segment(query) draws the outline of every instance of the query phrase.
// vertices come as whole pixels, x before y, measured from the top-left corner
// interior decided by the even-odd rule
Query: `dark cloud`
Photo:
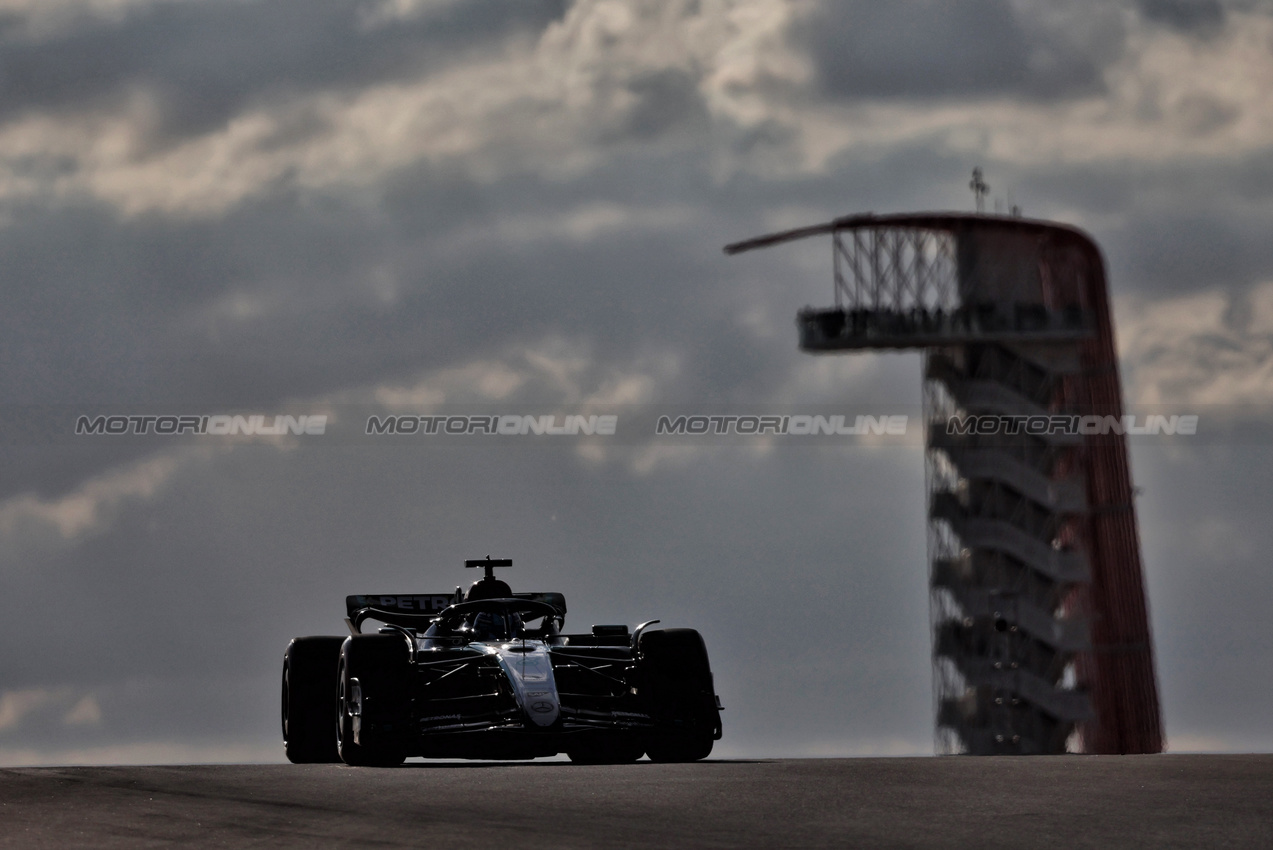
[[[423,166],[397,175],[378,205],[322,194],[302,200],[287,190],[237,208],[216,221],[181,221],[151,215],[123,221],[103,209],[30,210],[0,234],[12,274],[0,287],[14,309],[0,318],[12,367],[0,374],[0,386],[12,404],[130,403],[259,404],[321,395],[379,380],[408,380],[421,371],[534,345],[566,328],[606,362],[621,363],[650,350],[686,355],[709,371],[687,373],[673,392],[768,395],[796,359],[791,337],[765,343],[784,353],[780,366],[735,331],[740,294],[760,298],[784,316],[808,300],[830,298],[830,277],[808,276],[797,292],[756,271],[767,267],[784,276],[791,253],[746,262],[722,256],[721,245],[763,229],[766,186],[717,186],[703,169],[638,154],[617,158],[578,181],[509,177],[496,192],[452,174]],[[533,232],[601,203],[627,211],[634,219],[580,240],[565,232]],[[787,201],[810,201],[826,218],[844,211],[841,186],[811,180],[790,190]],[[682,216],[674,226],[660,226],[659,210]],[[376,288],[385,276],[393,295],[387,299]],[[234,298],[244,299],[246,315],[233,314]],[[483,339],[480,350],[463,343],[466,339]],[[756,283],[741,290],[739,277]]]
[[[697,87],[697,80],[684,71],[668,69],[640,74],[626,83],[625,89],[636,101],[626,110],[620,125],[606,129],[603,138],[614,141],[638,142],[656,139],[674,129],[691,132],[705,130],[709,123],[707,111]]]
[[[1103,68],[1119,54],[1124,36],[1116,16],[1066,3],[1057,8],[1070,11],[1058,21],[1029,18],[1006,0],[981,0],[956,4],[941,2],[879,3],[868,0],[838,1],[824,3],[795,29],[797,38],[808,46],[824,90],[831,96],[853,100],[877,98],[921,99],[1010,95],[1047,100],[1090,94],[1103,90]],[[1099,13],[1103,26],[1093,27],[1092,17]],[[1086,32],[1075,31],[1086,15]]]
[[[1138,7],[1145,18],[1156,23],[1165,25],[1180,32],[1204,38],[1212,37],[1224,28],[1227,19],[1226,8],[1217,0],[1138,0]]]
[[[1261,235],[1273,228],[1269,204],[1273,197],[1273,156],[1264,151],[1241,157],[1224,157],[1201,161],[1137,161],[1008,172],[1001,182],[1015,185],[1017,201],[1025,204],[1027,214],[1047,217],[1065,209],[1086,209],[1100,225],[1092,229],[1104,252],[1116,292],[1165,297],[1219,287],[1235,293],[1268,279],[1273,271],[1273,246]]]
[[[534,32],[564,14],[563,0],[524,2],[485,0],[450,4],[427,15],[368,25],[369,6],[331,0],[264,0],[250,3],[159,3],[144,7],[118,20],[76,27],[62,34],[30,41],[11,26],[0,53],[0,122],[31,111],[91,109],[115,106],[137,89],[158,97],[162,122],[152,143],[158,145],[214,129],[247,107],[276,103],[313,90],[351,91],[370,84],[427,73],[470,51],[486,49],[511,34]]]

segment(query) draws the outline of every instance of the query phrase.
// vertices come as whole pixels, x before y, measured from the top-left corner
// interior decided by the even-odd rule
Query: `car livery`
[[[487,573],[465,593],[357,595],[346,597],[348,637],[297,637],[285,652],[282,687],[282,727],[286,754],[293,763],[342,762],[353,765],[393,766],[412,756],[439,758],[525,759],[566,753],[576,763],[617,763],[634,761],[646,754],[653,761],[694,761],[708,756],[722,732],[719,703],[703,639],[691,629],[652,629],[655,619],[630,630],[626,625],[593,626],[587,634],[564,633],[565,599],[561,593],[513,593],[492,571],[512,561],[485,559],[465,562]]]

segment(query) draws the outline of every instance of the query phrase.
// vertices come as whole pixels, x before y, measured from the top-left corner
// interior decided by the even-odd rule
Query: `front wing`
[[[496,657],[466,648],[444,649],[420,653],[411,669],[409,734],[412,754],[436,757],[497,758],[528,758],[566,751],[574,741],[637,735],[653,727],[653,721],[643,701],[630,648],[565,646],[550,649],[560,717],[548,728],[530,723]]]

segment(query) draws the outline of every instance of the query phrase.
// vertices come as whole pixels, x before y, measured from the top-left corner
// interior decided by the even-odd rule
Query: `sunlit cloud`
[[[1117,302],[1119,353],[1127,370],[1127,399],[1139,403],[1194,403],[1212,405],[1265,404],[1273,397],[1273,283],[1264,283],[1243,296],[1233,296],[1220,289],[1165,299],[1131,298]]]
[[[49,498],[28,494],[13,497],[0,504],[0,534],[9,535],[29,524],[53,528],[64,539],[70,540],[101,529],[119,507],[130,502],[152,499],[182,466],[179,454],[162,454],[121,469],[112,471],[84,482],[74,491],[64,496]]]

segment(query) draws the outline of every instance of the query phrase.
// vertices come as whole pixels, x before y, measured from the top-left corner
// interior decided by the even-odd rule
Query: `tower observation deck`
[[[929,571],[937,751],[974,754],[1149,753],[1162,751],[1163,737],[1125,437],[1097,423],[1122,415],[1121,391],[1103,260],[1095,242],[1079,230],[1056,223],[980,214],[921,213],[854,216],[728,245],[729,255],[827,234],[833,243],[834,306],[802,309],[797,316],[801,350],[812,353],[919,349],[923,356]]]

